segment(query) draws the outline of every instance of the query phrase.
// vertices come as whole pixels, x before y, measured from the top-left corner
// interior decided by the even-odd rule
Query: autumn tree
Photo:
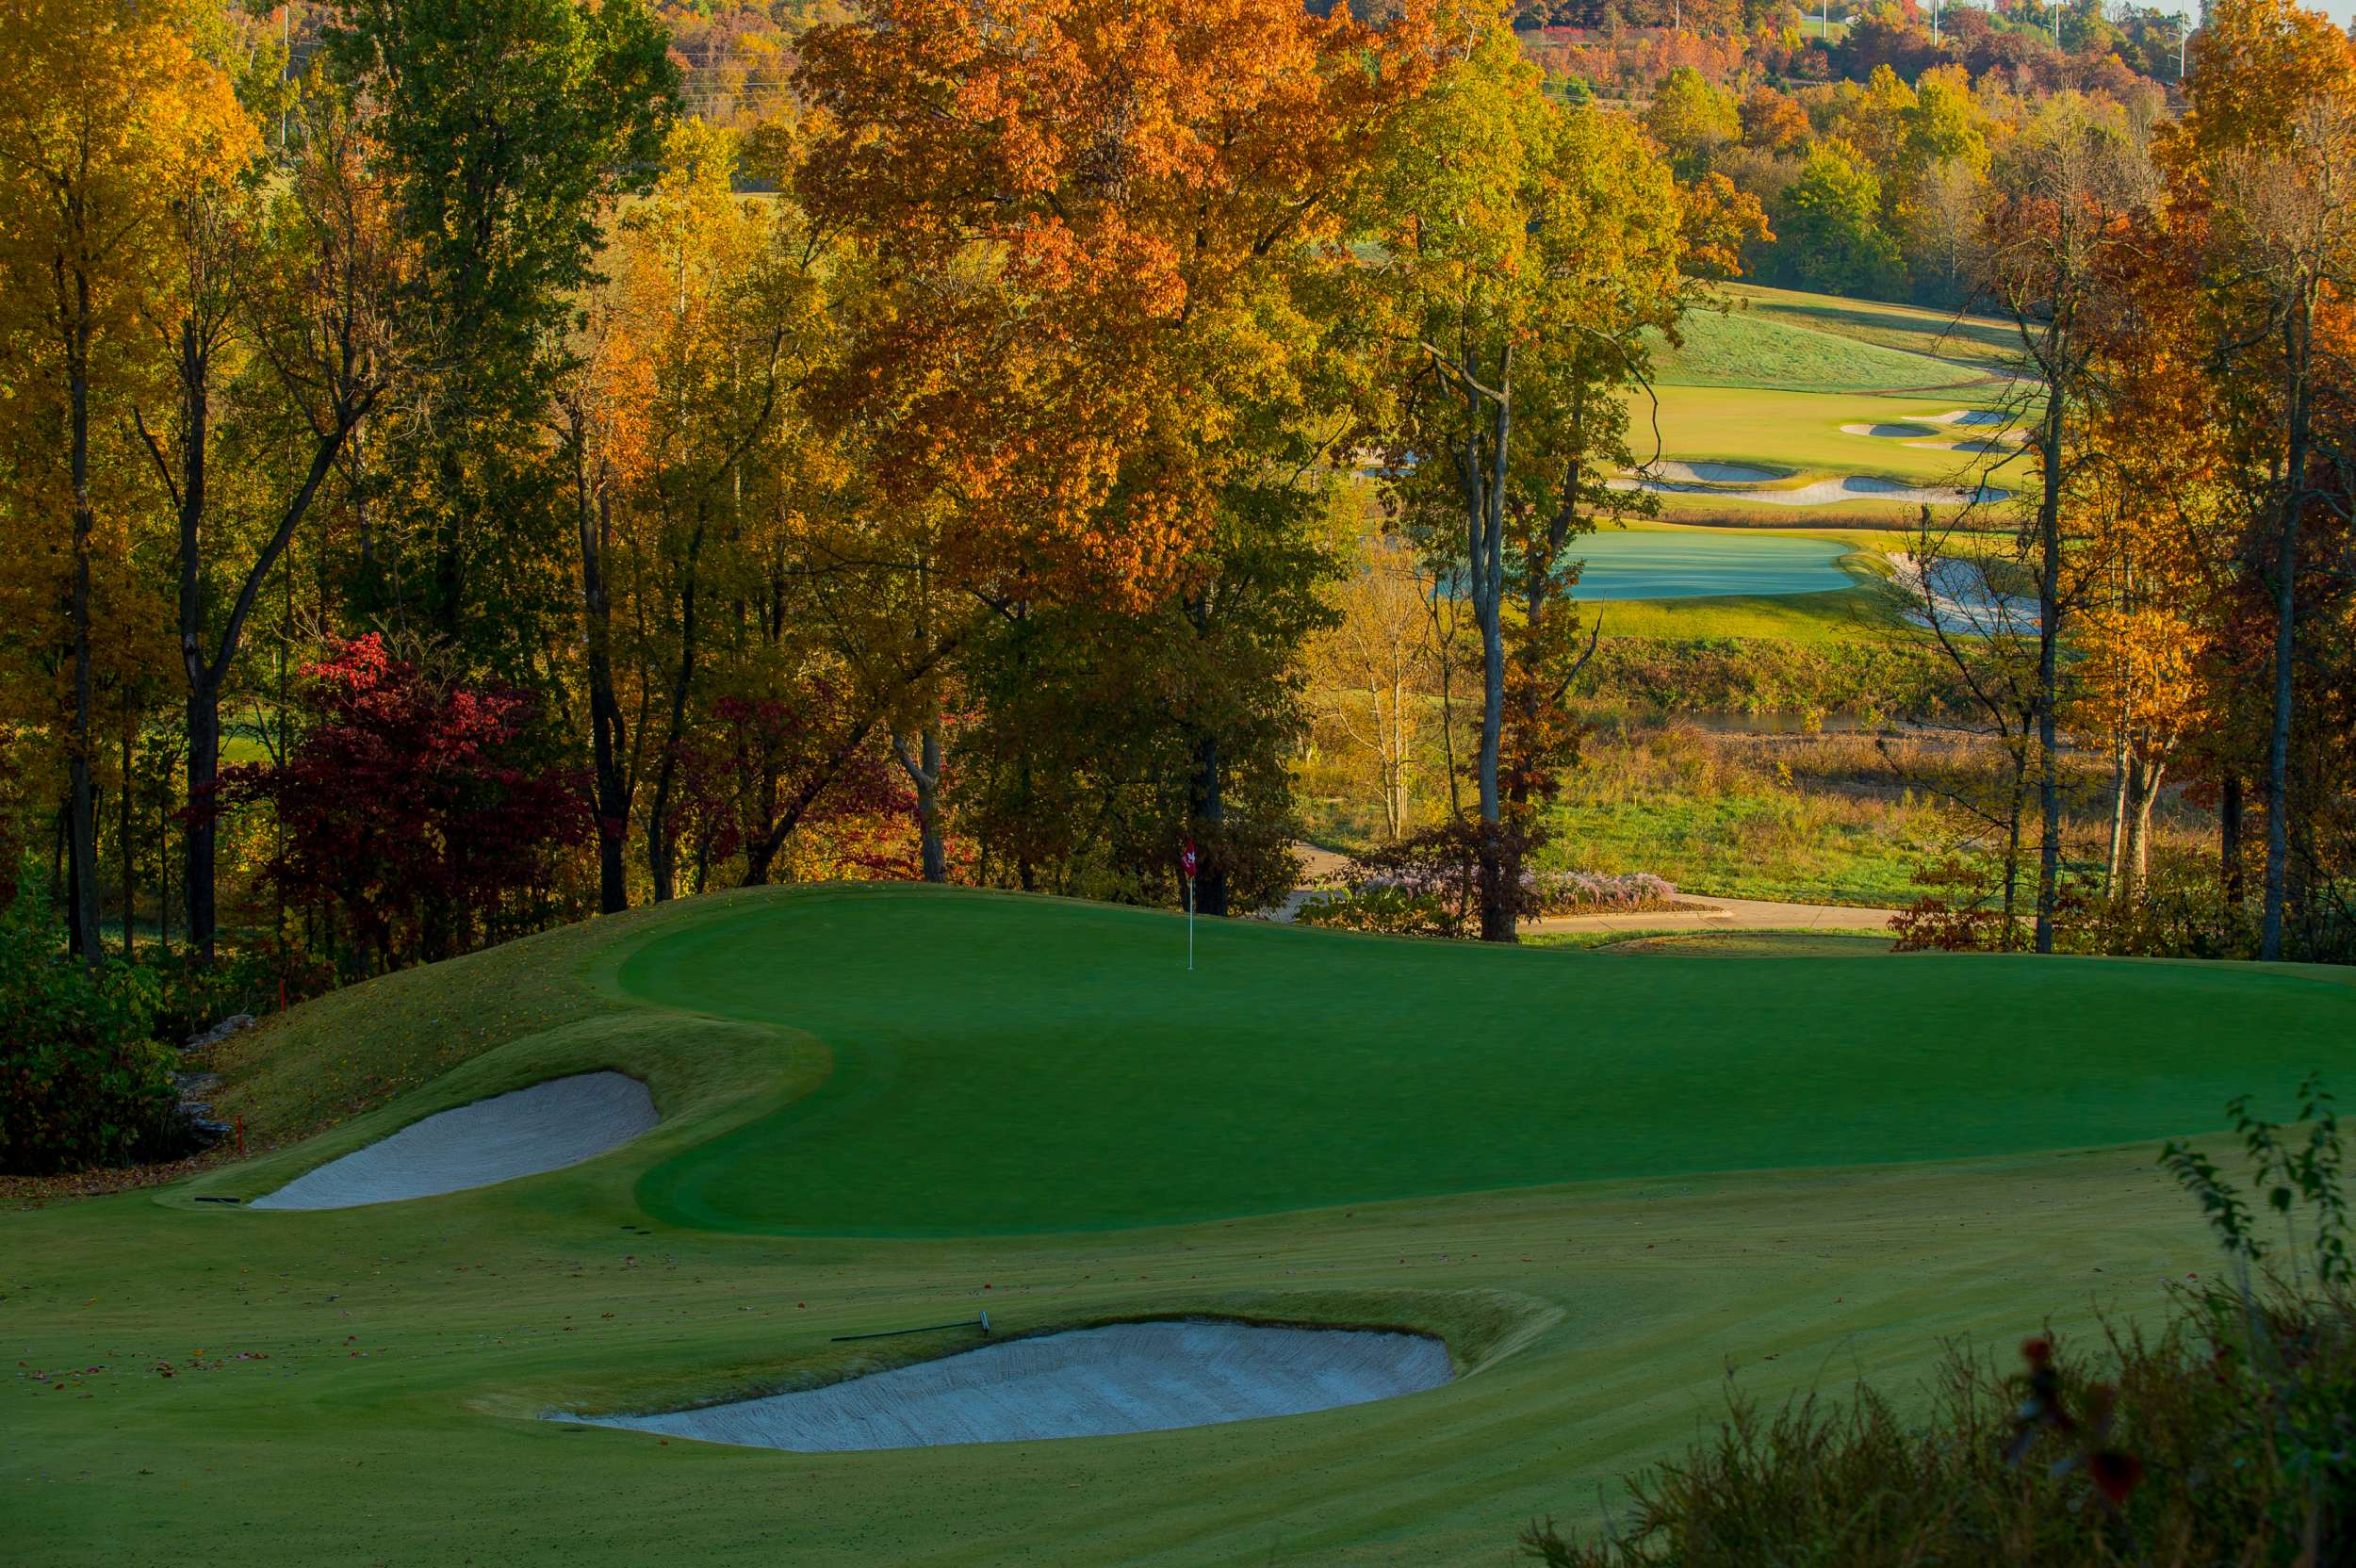
[[[828,119],[797,175],[801,202],[816,222],[853,237],[866,286],[823,417],[858,434],[857,524],[834,553],[925,584],[929,640],[963,640],[990,629],[1017,658],[1036,645],[1012,629],[1061,605],[1088,601],[1152,626],[1176,603],[1197,645],[1239,650],[1295,615],[1265,597],[1255,562],[1277,557],[1249,540],[1252,524],[1317,504],[1313,456],[1344,427],[1316,412],[1331,396],[1302,370],[1323,330],[1301,290],[1334,268],[1342,202],[1387,108],[1414,91],[1423,70],[1414,16],[1379,32],[1281,0],[1234,0],[1168,11],[1078,0],[1019,9],[883,0],[855,23],[815,29],[803,41],[803,90]],[[1161,829],[1169,850],[1192,827],[1205,844],[1204,909],[1217,908],[1231,792],[1221,776],[1235,743],[1211,711],[1170,714],[1194,759],[1186,808]]]
[[[2147,172],[2113,126],[2073,100],[2057,100],[2009,155],[1997,177],[2001,194],[1988,218],[1987,290],[2014,327],[2035,400],[2023,411],[2036,479],[2036,492],[2025,499],[2021,531],[2037,584],[2037,712],[2040,831],[2035,950],[2052,952],[2063,852],[2059,732],[2064,701],[2062,650],[2068,623],[2090,591],[2090,564],[2070,537],[2070,515],[2089,475],[2085,426],[2098,394],[2092,367],[2102,316],[2114,307],[2115,290],[2107,286],[2105,252],[2135,243],[2138,214],[2148,212],[2151,193]]]
[[[92,776],[95,749],[91,539],[99,525],[100,490],[93,474],[92,429],[122,421],[158,369],[140,314],[179,286],[171,263],[173,207],[235,174],[252,137],[226,77],[192,47],[193,13],[172,6],[127,6],[112,0],[9,0],[0,24],[10,65],[0,103],[0,337],[5,337],[17,417],[39,454],[16,468],[26,514],[62,522],[69,543],[63,586],[72,674],[68,730],[71,942],[87,963],[98,962],[98,898]]]
[[[1393,122],[1364,219],[1378,253],[1366,270],[1366,297],[1391,347],[1389,467],[1413,521],[1472,605],[1482,645],[1482,723],[1476,760],[1483,940],[1514,940],[1519,807],[1562,759],[1561,701],[1578,666],[1577,617],[1564,599],[1578,569],[1567,545],[1625,502],[1608,479],[1630,459],[1621,390],[1646,376],[1645,329],[1671,328],[1691,301],[1685,270],[1690,202],[1628,123],[1593,108],[1568,112],[1547,100],[1503,23],[1483,10],[1465,17],[1467,40],[1431,89]],[[1516,758],[1507,763],[1509,711],[1518,713]],[[1722,236],[1710,248],[1731,260]]]
[[[398,602],[480,662],[525,674],[534,652],[516,633],[557,609],[539,565],[554,554],[558,490],[537,435],[573,296],[591,280],[604,217],[617,197],[643,188],[657,167],[678,82],[662,28],[641,0],[355,0],[326,32],[326,62],[343,91],[370,111],[369,172],[386,183],[400,235],[417,248],[417,274],[400,311],[413,358],[435,370],[404,387],[400,417],[379,444],[378,464],[387,473],[382,505],[416,533],[419,559],[407,567],[374,560],[358,588],[364,610]]]
[[[2356,52],[2324,18],[2279,0],[2228,0],[2208,16],[2191,109],[2168,151],[2175,200],[2186,224],[2205,237],[2207,296],[2217,313],[2212,330],[2220,369],[2220,414],[2239,444],[2253,521],[2269,536],[2264,567],[2272,611],[2270,717],[2264,770],[2267,831],[2260,952],[2269,960],[2283,956],[2298,803],[2293,790],[2303,586],[2317,577],[2303,547],[2316,519],[2348,514],[2345,451],[2350,376],[2348,305],[2356,272]]]
[[[393,237],[383,191],[366,170],[367,141],[354,118],[330,96],[316,95],[302,106],[303,137],[274,196],[250,183],[218,179],[175,203],[169,224],[177,286],[144,307],[170,375],[168,395],[131,416],[172,521],[178,655],[185,684],[185,761],[189,811],[183,882],[189,942],[205,959],[213,956],[217,926],[215,786],[221,761],[221,708],[259,593],[336,477],[347,444],[394,381],[400,341],[391,316],[406,272],[405,250]],[[215,449],[225,437],[240,465],[224,487],[216,472]]]

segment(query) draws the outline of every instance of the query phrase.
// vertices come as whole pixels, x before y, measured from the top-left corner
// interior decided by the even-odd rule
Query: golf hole
[[[1120,1435],[1219,1424],[1364,1404],[1441,1387],[1451,1378],[1448,1352],[1439,1339],[1406,1331],[1268,1326],[1222,1320],[1188,1319],[1124,1323],[1005,1341],[812,1389],[663,1413],[592,1417],[564,1413],[548,1417],[718,1443],[816,1453]]]
[[[646,1086],[620,1072],[600,1071],[558,1078],[429,1116],[368,1147],[326,1164],[245,1206],[257,1209],[335,1209],[387,1202],[464,1190],[569,1167],[606,1152],[657,1125],[659,1115]]]

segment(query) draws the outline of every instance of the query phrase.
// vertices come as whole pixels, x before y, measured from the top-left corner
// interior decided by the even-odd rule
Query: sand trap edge
[[[937,1357],[805,1389],[646,1414],[586,1415],[550,1411],[543,1419],[801,1453],[866,1452],[918,1447],[1130,1435],[1346,1408],[1431,1391],[1454,1380],[1450,1351],[1438,1336],[1405,1329],[1280,1324],[1219,1317],[1189,1316],[1126,1321],[1036,1333],[953,1349]]]
[[[270,1210],[320,1210],[366,1206],[467,1190],[564,1168],[597,1157],[654,1128],[661,1119],[646,1084],[618,1071],[609,1070],[562,1076],[435,1113],[294,1179],[243,1206]]]

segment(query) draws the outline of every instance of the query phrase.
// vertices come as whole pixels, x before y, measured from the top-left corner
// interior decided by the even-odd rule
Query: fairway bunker
[[[1847,423],[1839,427],[1843,433],[1886,438],[1918,438],[1933,436],[1936,433],[1926,425],[1910,423]]]
[[[1648,472],[1661,480],[1706,484],[1759,484],[1790,477],[1790,470],[1727,462],[1661,460],[1648,466]]]
[[[1125,1323],[1006,1341],[817,1388],[690,1410],[646,1415],[554,1418],[728,1444],[806,1452],[839,1452],[1128,1434],[1219,1424],[1357,1405],[1436,1388],[1450,1380],[1449,1354],[1438,1339],[1404,1331],[1270,1326],[1197,1319]]]
[[[2006,425],[2011,417],[2003,412],[1983,410],[1950,410],[1939,413],[1905,416],[1909,420],[1927,423],[1978,427]]]
[[[1873,476],[1849,475],[1780,489],[1731,489],[1642,476],[1615,478],[1606,482],[1610,488],[1677,495],[1708,495],[1723,501],[1793,507],[1821,506],[1854,500],[1864,500],[1949,506],[2002,501],[2009,492],[1987,485],[1965,488],[1911,484]]]
[[[559,1078],[429,1116],[381,1140],[319,1168],[246,1206],[260,1209],[337,1209],[401,1200],[464,1190],[561,1168],[594,1158],[655,1127],[660,1118],[646,1086],[618,1071],[599,1071]]]

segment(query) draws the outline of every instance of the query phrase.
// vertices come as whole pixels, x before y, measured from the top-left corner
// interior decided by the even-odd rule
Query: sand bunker
[[[1911,441],[1906,444],[1912,448],[1980,454],[2012,451],[2021,443],[2022,438],[2018,432],[1995,436],[1948,440]]]
[[[1706,494],[1731,501],[1797,507],[1824,505],[1848,500],[1866,499],[1948,506],[2004,499],[2008,492],[1985,484],[1969,491],[1952,487],[1913,485],[1869,476],[1852,475],[1791,488],[1740,490],[1641,477],[1616,479],[1608,482],[1614,489],[1638,489],[1667,494]]]
[[[1702,484],[1758,484],[1787,477],[1790,471],[1733,463],[1707,461],[1660,461],[1650,465],[1650,472],[1659,479]]]
[[[2009,422],[2009,416],[2002,412],[1976,410],[1952,410],[1943,413],[1906,416],[1906,419],[1925,423],[1958,425],[1974,427],[2002,425]]]
[[[1890,438],[1919,438],[1931,436],[1936,433],[1925,425],[1907,423],[1846,423],[1840,427],[1841,432],[1848,434]]]
[[[652,1415],[565,1419],[703,1440],[806,1452],[833,1452],[1136,1433],[1305,1413],[1374,1401],[1442,1386],[1451,1375],[1447,1348],[1437,1340],[1406,1332],[1268,1327],[1219,1321],[1164,1321],[1117,1325],[1013,1340],[824,1387],[728,1404]]]
[[[1966,560],[1938,559],[1925,565],[1908,552],[1893,552],[1889,556],[1898,585],[1917,601],[1917,608],[1906,612],[1907,620],[1917,626],[1978,636],[2034,634],[2039,628],[2038,607],[2035,597],[2001,593],[1992,587],[1981,564]]]
[[[427,1117],[381,1141],[317,1168],[247,1206],[267,1209],[334,1209],[386,1202],[463,1190],[568,1167],[597,1156],[656,1126],[660,1119],[646,1085],[616,1071],[599,1071],[556,1079]]]

